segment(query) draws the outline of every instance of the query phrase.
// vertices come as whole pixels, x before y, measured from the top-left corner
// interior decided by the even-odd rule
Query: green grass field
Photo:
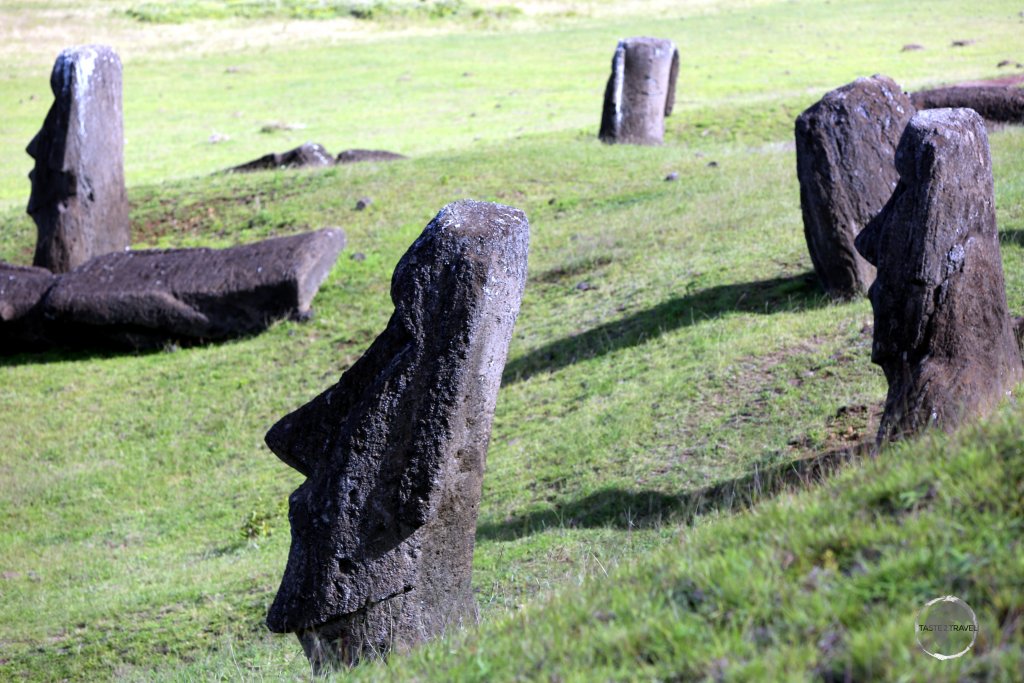
[[[337,678],[440,681],[934,680],[1013,681],[1024,671],[1024,457],[1019,404],[953,437],[932,435],[869,458],[852,454],[872,433],[886,388],[880,369],[870,364],[870,304],[828,302],[814,280],[802,233],[792,137],[793,118],[825,92],[864,74],[886,73],[908,88],[1008,74],[1000,60],[1021,61],[1022,5],[1008,1],[754,0],[467,2],[452,14],[417,9],[301,20],[289,8],[312,12],[317,2],[0,2],[0,260],[29,263],[36,229],[24,212],[31,159],[23,152],[52,102],[47,80],[56,54],[66,45],[109,41],[124,62],[125,158],[135,246],[224,246],[331,225],[344,227],[350,243],[315,300],[316,318],[229,343],[143,354],[50,353],[0,358],[0,680],[305,680],[311,674],[295,638],[270,634],[262,623],[283,571],[289,542],[286,498],[302,479],[270,453],[261,440],[272,422],[334,382],[387,324],[391,268],[442,205],[466,196],[525,209],[532,225],[529,279],[498,399],[478,529],[474,579],[481,609],[480,626]],[[679,102],[659,148],[609,147],[596,141],[603,89],[616,40],[642,34],[673,38],[681,49]],[[1009,127],[990,133],[1009,308],[1024,312],[1024,129]],[[952,592],[973,606],[982,629],[974,651],[958,661],[934,661],[915,646],[914,613],[926,600]],[[372,147],[404,152],[410,160],[241,176],[215,175],[216,171],[308,140],[329,148]],[[178,8],[172,24],[136,15]],[[365,212],[352,209],[364,195],[374,200]]]

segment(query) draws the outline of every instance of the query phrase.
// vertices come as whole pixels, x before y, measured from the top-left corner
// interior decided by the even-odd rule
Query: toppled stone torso
[[[231,168],[228,172],[252,172],[264,170],[303,168],[320,168],[334,165],[334,158],[323,146],[316,143],[308,142],[298,147],[283,153],[272,153],[246,163]]]
[[[637,37],[620,41],[613,56],[611,73],[605,92],[599,138],[606,143],[646,144],[651,145],[661,144],[664,137],[664,119],[670,115],[674,106],[676,85],[679,67],[679,54],[674,43],[668,40],[645,37]]]
[[[916,110],[897,84],[887,77],[877,75],[870,78],[862,78],[830,92],[797,118],[795,126],[798,177],[805,237],[815,270],[827,293],[837,299],[853,298],[866,292],[875,276],[874,267],[858,254],[854,245],[855,237],[881,209],[896,187],[898,177],[894,161],[896,147],[907,123]]]
[[[131,251],[101,256],[60,277],[43,303],[48,335],[57,346],[106,346],[136,348],[160,347],[169,342],[200,342],[250,334],[263,330],[276,320],[308,316],[312,299],[345,245],[345,234],[336,228],[313,232],[224,249],[182,249]]]
[[[918,112],[908,124],[895,155],[900,183],[883,210],[856,239],[857,248],[879,271],[870,293],[875,318],[872,361],[883,368],[890,386],[879,434],[879,442],[914,433],[933,425],[947,430],[990,409],[1020,381],[1024,373],[1007,306],[994,209],[993,181],[987,135],[981,117],[971,109],[937,109]]]
[[[397,264],[390,287],[395,310],[386,329],[335,385],[277,423],[265,437],[270,450],[308,478],[290,497],[292,544],[283,580],[266,621],[273,632],[296,632],[314,668],[347,663],[413,644],[477,618],[470,577],[477,515],[492,418],[507,351],[525,283],[529,230],[525,214],[511,207],[464,200],[444,207]]]
[[[41,129],[26,149],[36,162],[30,176],[32,188],[27,210],[36,223],[39,233],[33,264],[57,272],[67,272],[97,255],[125,250],[129,245],[130,231],[123,165],[122,80],[120,59],[110,47],[96,45],[65,49],[57,58],[51,76],[51,88],[55,98]]]
[[[47,293],[57,280],[57,276],[44,268],[20,266],[0,262],[0,352],[7,353],[21,351],[41,350],[47,346],[42,309],[42,303]]]
[[[1002,123],[1024,124],[1024,89],[1018,85],[1006,86],[956,86],[926,90],[915,92],[910,96],[913,103],[918,109],[953,108],[972,108],[987,121]]]

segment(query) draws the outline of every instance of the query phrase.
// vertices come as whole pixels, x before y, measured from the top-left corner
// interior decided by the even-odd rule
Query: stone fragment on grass
[[[51,88],[55,98],[40,130],[26,149],[36,162],[30,177],[32,187],[27,209],[38,227],[38,238],[33,263],[55,272],[67,272],[95,256],[124,250],[129,246],[130,230],[123,166],[122,69],[118,55],[108,46],[91,45],[65,49],[57,58],[51,74]]]
[[[816,273],[828,294],[834,298],[850,299],[866,292],[875,276],[874,268],[857,253],[853,242],[857,235],[882,207],[895,189],[898,177],[894,163],[895,150],[905,126],[915,111],[909,99],[891,79],[880,74],[869,78],[862,78],[830,92],[798,117],[795,126],[797,168],[805,238]]]
[[[384,150],[350,149],[339,153],[336,158],[336,164],[342,164],[377,161],[394,161],[408,158],[404,155]]]
[[[251,172],[264,170],[325,167],[334,165],[334,157],[321,145],[316,143],[308,142],[296,148],[282,153],[272,153],[246,163],[231,168],[228,172]]]
[[[857,236],[856,247],[879,271],[869,293],[875,315],[872,361],[882,367],[890,386],[878,437],[880,442],[937,426],[947,430],[994,407],[1021,380],[1024,370],[1007,306],[994,206],[993,181],[987,135],[981,117],[971,109],[940,109],[918,112],[906,127],[895,157],[900,183],[880,214]]]
[[[42,303],[46,294],[57,280],[57,276],[44,268],[21,266],[0,262],[0,350],[7,353],[28,350],[41,350],[48,346],[43,326]]]
[[[312,299],[345,245],[345,235],[340,229],[327,229],[224,249],[180,249],[131,251],[97,257],[60,278],[43,303],[50,336],[61,346],[107,346],[137,348],[158,348],[170,342],[200,342],[257,333],[279,319],[309,317]]]
[[[333,386],[274,425],[265,437],[270,450],[308,478],[290,497],[291,548],[283,579],[266,621],[272,632],[295,632],[315,669],[356,663],[361,659],[406,647],[478,618],[471,585],[473,548],[484,466],[496,398],[526,277],[529,224],[521,210],[495,204],[462,200],[444,207],[396,265],[390,290],[395,310],[385,330]]]
[[[679,67],[679,55],[675,44],[670,40],[645,37],[636,37],[620,41],[613,56],[611,74],[606,87],[599,136],[605,143],[645,144],[650,145],[661,144],[664,136],[664,119],[672,113]]]
[[[1024,89],[1015,83],[1011,85],[967,86],[955,86],[919,91],[911,94],[911,100],[918,109],[955,108],[972,108],[988,121],[1004,123],[1024,124]]]

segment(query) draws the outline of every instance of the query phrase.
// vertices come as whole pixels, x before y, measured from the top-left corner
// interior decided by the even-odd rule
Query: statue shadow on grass
[[[758,468],[746,475],[707,486],[673,494],[657,491],[610,488],[601,490],[569,503],[512,517],[500,522],[479,524],[476,537],[478,541],[512,541],[551,528],[597,528],[636,529],[655,528],[665,523],[690,524],[699,516],[713,512],[730,512],[743,510],[785,491],[802,489],[825,480],[848,462],[873,452],[869,442],[854,447],[833,450],[814,456]]]
[[[636,312],[620,319],[601,324],[584,332],[557,340],[509,361],[503,373],[503,385],[527,379],[536,374],[555,371],[580,361],[641,344],[664,333],[714,319],[731,312],[766,314],[804,310],[824,306],[829,302],[812,270],[796,275],[713,287],[691,294],[672,298],[653,307]]]

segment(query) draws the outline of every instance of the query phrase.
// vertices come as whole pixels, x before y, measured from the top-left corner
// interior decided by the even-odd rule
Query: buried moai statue
[[[898,178],[894,162],[895,151],[905,126],[916,111],[908,97],[889,77],[877,75],[870,78],[862,78],[830,92],[796,119],[795,130],[797,166],[805,238],[817,276],[828,294],[836,299],[850,299],[865,293],[875,277],[875,268],[857,253],[854,242],[857,235],[885,204],[896,186]]]
[[[992,170],[987,136],[982,118],[971,109],[935,109],[916,113],[904,131],[895,156],[900,182],[884,208],[855,239],[858,251],[877,268],[877,277],[869,292],[874,314],[872,361],[882,367],[890,386],[878,438],[880,443],[933,426],[948,430],[992,408],[1023,378],[1024,370],[1008,311],[995,217]]]
[[[385,330],[333,386],[273,426],[265,437],[272,452],[308,478],[290,497],[291,548],[282,582],[266,621],[272,631],[296,633],[314,669],[355,664],[361,659],[409,646],[476,619],[477,609],[471,587],[471,568],[482,479],[496,398],[526,278],[529,225],[521,210],[495,204],[460,200],[443,208],[397,264],[390,289],[395,309]]]
[[[676,83],[679,67],[679,52],[671,40],[644,37],[620,40],[614,54],[611,73],[606,87],[599,136],[602,142],[652,145],[661,144],[664,136],[664,119],[671,114],[674,106]]]
[[[57,57],[51,76],[51,88],[55,98],[41,129],[26,149],[36,162],[30,177],[32,188],[27,210],[37,224],[38,234],[34,264],[56,272],[66,272],[95,256],[128,248],[130,237],[128,206],[123,172],[122,71],[118,55],[108,46],[91,45],[66,49]]]

